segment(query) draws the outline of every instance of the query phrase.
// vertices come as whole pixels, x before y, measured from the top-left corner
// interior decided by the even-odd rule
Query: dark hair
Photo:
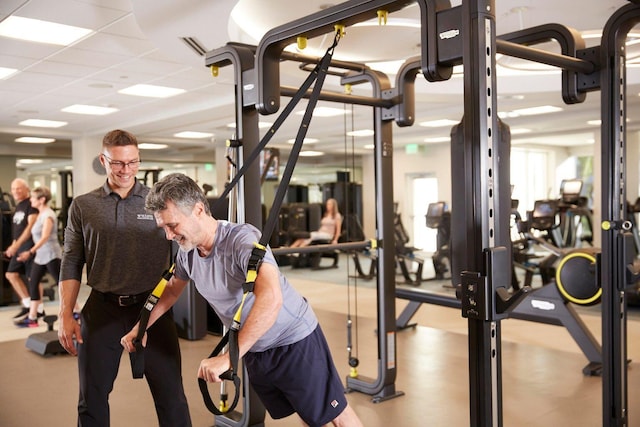
[[[210,215],[210,209],[209,204],[203,192],[196,182],[186,175],[179,173],[173,173],[164,177],[155,184],[146,197],[145,203],[145,207],[148,211],[153,213],[161,211],[167,208],[167,202],[170,201],[185,212],[191,210],[199,202],[203,204],[206,212]]]
[[[46,198],[45,199],[45,203],[49,202],[51,199],[51,193],[48,187],[38,187],[31,190],[31,193],[37,197],[38,199],[42,197]]]
[[[102,144],[103,148],[106,148],[116,146],[126,146],[133,145],[138,147],[138,142],[136,137],[132,134],[126,131],[117,129],[109,132],[104,136]]]

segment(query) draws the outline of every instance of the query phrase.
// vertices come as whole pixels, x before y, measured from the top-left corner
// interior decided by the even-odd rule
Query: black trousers
[[[92,291],[82,311],[81,328],[84,343],[78,345],[79,384],[80,388],[78,408],[78,426],[105,427],[110,426],[109,397],[118,371],[123,350],[119,340],[135,325],[144,302],[121,308],[115,301],[106,299],[103,294]],[[170,311],[158,319],[148,331],[147,344],[144,351],[145,369],[144,374],[154,399],[159,426],[175,427],[180,426],[191,426],[191,420],[182,382],[181,367],[181,357],[175,323]],[[136,400],[132,397],[131,405],[136,405]]]
[[[56,283],[57,283],[60,274],[61,258],[56,258],[44,265],[38,264],[34,262],[31,265],[31,269],[28,287],[31,301],[36,301],[41,299],[40,292],[40,282],[47,272],[53,277]]]

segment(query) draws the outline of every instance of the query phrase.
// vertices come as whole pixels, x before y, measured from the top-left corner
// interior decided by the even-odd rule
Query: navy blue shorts
[[[277,419],[297,413],[308,426],[322,426],[334,420],[346,407],[347,403],[344,386],[335,367],[328,345],[319,325],[313,333],[299,342],[257,353],[248,353],[243,357],[251,384],[272,418]]]

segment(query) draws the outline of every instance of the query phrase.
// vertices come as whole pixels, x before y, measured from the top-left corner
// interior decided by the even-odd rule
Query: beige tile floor
[[[380,403],[372,403],[370,396],[357,392],[348,394],[348,399],[367,426],[469,426],[467,323],[456,309],[423,304],[415,317],[418,327],[397,333],[397,368],[396,388],[406,395]],[[567,332],[560,327],[509,319],[502,322],[503,354],[503,414],[505,426],[530,427],[571,426],[601,426],[601,380],[597,377],[584,377],[580,371],[587,361]],[[69,356],[42,357],[26,349],[24,343],[28,335],[46,328],[24,330],[15,328],[10,320],[17,307],[0,307],[0,426],[23,426],[30,425],[69,426],[75,424],[75,407],[77,399],[77,376],[74,359]],[[345,378],[348,373],[346,345],[346,316],[348,300],[352,303],[352,318],[356,316],[354,284],[351,280],[347,296],[347,260],[342,258],[339,269],[318,271],[283,269],[297,288],[306,296],[317,313],[330,345],[339,371]],[[157,424],[150,395],[144,382],[131,379],[127,358],[124,358],[111,400],[113,426],[152,426]],[[371,282],[359,280],[357,284],[357,355],[361,361],[359,374],[376,378],[376,295]],[[194,426],[212,426],[215,422],[204,406],[195,379],[196,370],[200,360],[208,354],[219,338],[208,334],[204,339],[196,341],[181,340],[185,388],[190,405]],[[628,354],[632,361],[629,371],[629,388],[630,426],[640,425],[640,321],[636,314],[629,319]],[[600,334],[600,317],[596,309],[581,310],[581,317],[597,338]],[[299,420],[295,416],[275,421],[267,417],[266,426],[299,426]],[[57,312],[57,301],[46,302],[46,312]],[[403,308],[407,301],[396,300],[397,313]]]

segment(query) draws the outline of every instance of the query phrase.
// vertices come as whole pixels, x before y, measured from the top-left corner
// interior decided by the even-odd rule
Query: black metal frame
[[[236,138],[241,144],[235,147],[238,158],[237,168],[242,167],[242,158],[250,156],[259,141],[259,116],[252,101],[252,93],[245,90],[247,82],[251,81],[251,71],[254,65],[254,56],[252,51],[242,46],[229,45],[207,53],[205,65],[209,67],[222,67],[232,65],[234,72],[236,107]],[[245,366],[242,370],[242,411],[232,411],[224,416],[215,417],[215,427],[263,427],[266,412],[264,407],[250,385]],[[240,182],[238,194],[239,206],[244,206],[241,212],[236,211],[236,215],[243,218],[244,221],[262,229],[262,210],[254,208],[261,205],[260,181],[261,177],[259,163],[255,164],[249,167]],[[235,209],[234,203],[229,203],[229,210]]]
[[[624,185],[624,76],[623,37],[638,20],[639,10],[635,4],[623,7],[608,22],[603,39],[607,43],[600,49],[582,49],[573,32],[558,26],[546,26],[546,31],[555,39],[563,39],[563,55],[553,55],[525,46],[539,41],[524,31],[498,38],[495,33],[495,0],[469,0],[453,10],[447,0],[419,0],[422,37],[421,70],[426,79],[433,82],[448,79],[457,60],[467,65],[464,80],[464,156],[465,172],[462,185],[466,192],[462,230],[466,244],[462,252],[451,256],[462,260],[461,293],[463,315],[468,318],[469,350],[470,418],[472,426],[502,426],[501,344],[500,323],[525,295],[527,288],[511,299],[505,293],[510,282],[511,272],[504,234],[510,208],[499,196],[501,177],[510,172],[496,154],[494,136],[498,131],[495,53],[500,50],[511,55],[556,65],[563,68],[563,99],[568,103],[581,103],[585,92],[602,88],[602,124],[603,216],[615,224],[624,218],[626,200],[620,198]],[[393,91],[384,75],[367,70],[345,75],[343,82],[369,82],[374,88],[375,159],[377,204],[376,209],[378,252],[378,378],[372,381],[361,378],[347,378],[349,389],[372,394],[375,402],[395,396],[395,323],[393,250],[393,192],[389,178],[392,174],[392,118],[401,126],[411,125],[414,119],[412,86],[417,70],[408,67],[404,72],[405,80]],[[627,283],[627,235],[616,228],[603,234],[602,277],[612,278],[610,283],[603,283],[603,425],[626,426],[628,421],[626,389],[626,321],[624,300]],[[349,25],[368,19],[374,11],[381,9],[393,12],[405,6],[407,1],[377,0],[352,0],[271,30],[264,37],[255,51],[255,70],[244,69],[241,77],[254,83],[257,91],[244,98],[240,106],[254,105],[261,114],[271,114],[279,110],[279,96],[291,89],[280,87],[279,65],[284,47],[300,36],[313,37],[334,31],[334,24]],[[445,22],[457,23],[458,34],[452,38],[439,38]],[[250,114],[250,108],[240,111],[243,118]],[[327,99],[337,100],[343,97],[326,94]]]
[[[623,7],[611,16],[604,28],[600,52],[601,112],[602,124],[601,133],[602,219],[620,225],[626,218],[626,171],[625,162],[626,140],[626,81],[625,42],[628,33],[633,26],[640,22],[640,6],[635,2]],[[627,333],[626,290],[629,285],[627,268],[632,252],[633,236],[621,227],[613,227],[608,230],[602,230],[602,253],[600,261],[602,296],[603,400],[602,404],[603,426],[629,426],[627,370]]]

